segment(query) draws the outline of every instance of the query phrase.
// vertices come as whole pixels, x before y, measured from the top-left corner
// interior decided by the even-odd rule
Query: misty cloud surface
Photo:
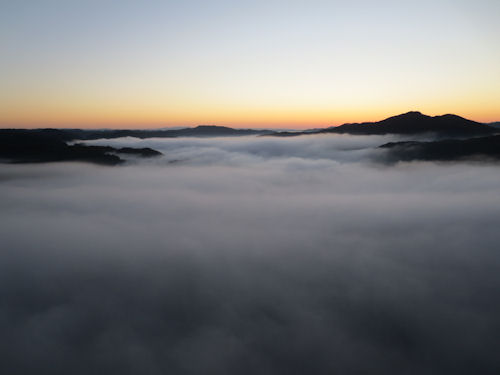
[[[374,147],[394,139],[387,137],[307,136],[287,139],[269,137],[99,140],[88,143],[155,148],[166,154],[162,158],[131,161],[127,166],[110,168],[76,163],[28,165],[0,165],[0,333],[0,374],[374,374],[499,374],[500,290],[499,257],[500,177],[497,164],[466,164],[404,163],[389,167],[372,161],[381,152]]]

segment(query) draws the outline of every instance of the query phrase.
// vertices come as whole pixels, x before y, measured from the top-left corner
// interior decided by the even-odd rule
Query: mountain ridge
[[[313,131],[293,132],[276,132],[270,135],[277,136],[290,136],[333,133],[338,134],[367,135],[404,134],[435,133],[444,136],[462,136],[485,135],[497,133],[499,130],[488,125],[470,120],[454,114],[447,114],[436,116],[431,116],[425,115],[418,111],[412,111],[389,117],[377,122],[349,123],[334,127],[330,127]]]
[[[46,133],[27,130],[0,130],[0,162],[15,163],[36,163],[51,162],[74,161],[87,162],[104,165],[118,165],[126,161],[119,156],[126,155],[130,155],[149,158],[163,155],[159,151],[148,148],[133,148],[129,147],[117,148],[109,146],[98,146],[86,145],[81,143],[69,144],[53,133]]]
[[[448,139],[433,141],[413,141],[389,142],[378,147],[387,151],[387,153],[384,157],[390,162],[411,161],[449,161],[468,160],[483,161],[487,160],[496,161],[500,160],[500,135],[490,135],[492,136],[470,138],[466,139]]]

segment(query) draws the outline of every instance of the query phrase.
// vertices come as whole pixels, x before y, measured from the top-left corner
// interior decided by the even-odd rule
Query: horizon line
[[[341,126],[346,124],[367,123],[372,123],[382,121],[389,118],[411,113],[419,113],[425,116],[434,117],[449,115],[457,116],[482,124],[493,124],[500,121],[482,121],[472,120],[466,117],[454,114],[450,112],[439,115],[427,115],[418,110],[412,110],[398,114],[385,117],[379,120],[342,122],[334,125],[315,125],[311,123],[310,125],[302,124],[297,127],[292,123],[288,124],[284,123],[277,124],[259,125],[254,126],[235,123],[236,124],[202,123],[197,123],[189,125],[173,125],[157,124],[153,125],[145,124],[132,124],[134,125],[120,124],[115,125],[113,124],[72,124],[65,126],[48,124],[32,125],[26,124],[20,125],[0,124],[0,129],[24,129],[28,130],[45,129],[69,129],[92,130],[144,130],[148,131],[161,130],[171,130],[191,128],[195,128],[203,126],[209,126],[230,128],[237,129],[266,130],[290,130],[295,131],[317,129],[324,129]]]

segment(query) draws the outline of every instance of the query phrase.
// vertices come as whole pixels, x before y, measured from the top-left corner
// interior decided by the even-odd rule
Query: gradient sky
[[[211,1],[189,0],[178,1],[0,0],[0,127],[150,127],[210,124],[257,127],[318,127],[358,121],[376,120],[411,110],[418,110],[431,115],[454,113],[479,121],[500,121],[500,0],[344,1],[279,1],[275,0]]]

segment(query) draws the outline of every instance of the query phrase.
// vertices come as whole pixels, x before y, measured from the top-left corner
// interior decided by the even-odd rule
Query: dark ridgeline
[[[421,160],[422,161],[445,161],[468,160],[500,160],[500,135],[493,136],[472,138],[468,139],[451,139],[426,142],[413,141],[399,142],[393,142],[382,145],[380,148],[388,150],[388,162]]]
[[[0,159],[9,162],[22,163],[64,161],[83,161],[109,165],[121,164],[124,160],[118,155],[125,154],[146,157],[161,155],[158,151],[147,148],[140,149],[130,148],[117,149],[109,146],[90,146],[82,144],[70,145],[66,142],[80,140],[110,139],[123,137],[148,138],[203,137],[243,136],[248,135],[267,135],[285,137],[314,134],[337,134],[370,135],[397,134],[402,135],[433,134],[442,141],[430,142],[404,142],[387,144],[380,147],[389,151],[389,160],[451,160],[475,157],[479,156],[500,159],[498,151],[500,144],[500,138],[492,135],[500,132],[500,123],[494,123],[490,126],[476,122],[451,114],[431,117],[418,112],[409,112],[377,122],[346,124],[336,127],[298,132],[273,132],[269,130],[237,129],[221,126],[203,125],[192,128],[147,130],[94,130],[72,129],[35,129],[31,130],[9,129],[0,129]],[[471,138],[461,141],[441,140],[444,138]],[[470,137],[481,137],[479,140]]]
[[[201,125],[193,128],[173,129],[141,130],[135,129],[113,129],[95,130],[73,129],[35,129],[31,131],[50,136],[64,141],[79,140],[111,139],[125,137],[131,137],[143,139],[152,138],[196,137],[238,136],[266,134],[272,132],[267,130],[243,129],[235,129],[223,126],[205,125]]]
[[[82,144],[69,145],[67,142],[79,140],[111,139],[123,137],[132,137],[144,139],[151,138],[200,137],[239,136],[265,134],[271,132],[266,130],[236,129],[221,126],[201,125],[193,128],[148,130],[94,130],[72,129],[0,129],[0,159],[13,163],[28,163],[66,161],[83,161],[106,165],[116,165],[125,161],[118,154],[134,155],[144,157],[151,157],[161,155],[159,151],[148,148],[142,148],[138,149],[129,147],[117,149],[109,146],[90,146]]]
[[[400,134],[409,135],[407,134],[433,133],[442,136],[456,137],[486,135],[498,132],[498,130],[491,126],[466,119],[456,115],[449,114],[431,117],[418,112],[414,111],[391,117],[378,122],[354,123],[323,129],[300,132],[276,132],[271,135],[276,136],[294,136],[312,134],[325,134],[329,133],[338,134],[369,135]]]
[[[206,125],[201,125],[194,128],[188,128],[176,130],[168,130],[169,134],[176,137],[183,136],[209,137],[218,136],[236,136],[253,135],[266,134],[271,132],[268,130],[244,129],[236,129],[222,126]]]
[[[418,112],[408,112],[408,113],[392,117],[386,119],[375,123],[347,124],[334,128],[325,129],[319,132],[328,132],[354,134],[376,135],[379,134],[406,134],[429,133],[437,133],[442,135],[459,136],[479,135],[494,134],[496,130],[484,124],[469,120],[456,115],[449,114],[431,117]]]
[[[34,129],[30,130],[20,129],[0,129],[0,158],[7,162],[24,163],[66,161],[83,161],[106,165],[117,165],[124,161],[118,154],[136,155],[143,157],[149,157],[161,155],[158,151],[148,148],[137,149],[128,147],[119,149],[107,146],[90,146],[82,144],[68,145],[66,142],[80,140],[111,139],[123,137],[132,137],[144,139],[151,138],[200,137],[239,136],[265,134],[271,132],[266,130],[236,129],[221,126],[201,125],[193,128],[148,130],[94,130],[72,129]]]
[[[0,159],[12,163],[32,163],[66,161],[77,161],[90,162],[105,165],[116,165],[125,161],[118,154],[132,154],[143,157],[159,156],[161,153],[155,150],[148,148],[115,148],[107,146],[91,146],[80,144],[68,145],[64,140],[64,131],[60,132],[51,130],[46,131],[38,130],[0,130]]]

